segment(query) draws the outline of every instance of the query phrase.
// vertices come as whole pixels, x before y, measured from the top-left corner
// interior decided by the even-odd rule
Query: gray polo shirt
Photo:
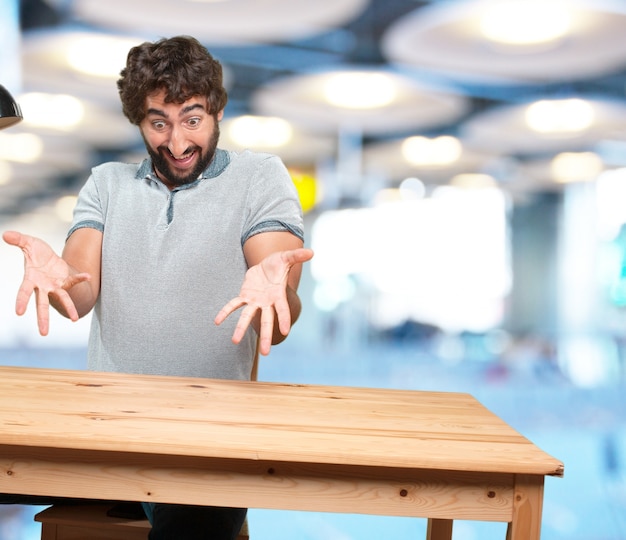
[[[275,156],[247,151],[239,153],[218,150],[212,163],[195,183],[169,191],[154,175],[150,159],[138,164],[108,163],[96,167],[80,192],[69,237],[77,228],[90,227],[103,231],[101,292],[94,308],[88,350],[88,368],[100,371],[242,379],[249,379],[256,341],[256,333],[250,328],[241,344],[235,345],[230,341],[240,312],[233,313],[219,328],[212,321],[222,306],[238,294],[247,268],[242,246],[251,235],[271,231],[288,231],[303,238],[302,213],[295,188],[283,163]]]

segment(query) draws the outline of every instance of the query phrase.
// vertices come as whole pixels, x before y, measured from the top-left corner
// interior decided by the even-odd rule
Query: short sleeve
[[[244,227],[244,233],[242,239],[242,244],[253,235],[265,232],[285,231],[290,232],[303,240],[303,215],[297,191],[289,173],[282,161],[276,156],[269,156],[260,162],[255,171],[248,196],[248,213]]]
[[[104,231],[104,214],[103,207],[99,191],[93,173],[92,174],[80,191],[74,211],[72,225],[67,235],[67,238],[78,229],[86,227]]]

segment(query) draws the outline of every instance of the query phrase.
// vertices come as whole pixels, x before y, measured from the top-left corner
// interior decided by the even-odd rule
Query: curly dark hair
[[[154,42],[146,42],[130,49],[128,54],[126,67],[121,71],[117,84],[124,114],[132,124],[139,125],[145,116],[145,100],[148,95],[163,88],[166,92],[166,102],[182,103],[191,97],[197,95],[207,96],[211,114],[215,114],[224,109],[227,102],[227,93],[223,85],[222,66],[207,50],[203,45],[191,36],[179,36],[171,38],[164,38]]]

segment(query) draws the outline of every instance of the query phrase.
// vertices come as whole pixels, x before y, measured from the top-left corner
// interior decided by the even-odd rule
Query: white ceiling
[[[572,13],[571,27],[567,35],[553,43],[521,48],[510,45],[496,45],[485,41],[480,32],[480,18],[494,0],[470,0],[453,2],[435,2],[400,19],[389,27],[382,39],[382,51],[391,61],[434,70],[460,80],[482,81],[487,84],[518,82],[527,84],[566,81],[603,75],[609,72],[623,69],[626,62],[626,46],[622,45],[626,25],[626,6],[620,0],[563,0]],[[550,2],[543,2],[543,6],[548,6]],[[503,4],[510,0],[499,0]],[[525,0],[530,3],[538,0]]]
[[[106,0],[76,0],[71,3],[72,14],[83,21],[115,31],[140,32],[161,35],[188,34],[210,45],[280,42],[318,34],[337,27],[353,18],[365,8],[368,0],[314,0],[228,0],[207,1],[153,0]]]
[[[142,144],[135,128],[121,115],[115,84],[116,76],[100,77],[79,74],[67,61],[68,50],[77,42],[86,48],[92,38],[105,39],[99,47],[112,51],[121,69],[127,47],[144,40],[183,33],[198,36],[223,63],[230,98],[222,131],[224,146],[238,147],[228,136],[227,123],[242,113],[280,116],[294,123],[294,139],[284,151],[277,150],[288,164],[314,166],[338,154],[338,137],[346,128],[360,136],[364,175],[373,171],[392,185],[407,176],[417,176],[427,182],[446,183],[455,173],[501,171],[501,185],[531,190],[557,189],[543,167],[528,167],[528,162],[544,163],[553,154],[567,150],[593,150],[626,140],[626,40],[626,12],[623,2],[564,0],[575,10],[571,32],[554,46],[521,51],[491,45],[477,34],[478,17],[489,1],[343,0],[227,0],[208,2],[185,0],[22,0],[22,26],[17,51],[20,55],[22,90],[71,94],[84,101],[85,118],[74,132],[35,129],[25,121],[4,133],[34,132],[43,136],[45,151],[35,165],[13,164],[9,183],[0,186],[0,215],[14,215],[63,192],[76,190],[86,177],[90,166],[104,159],[139,158]],[[355,110],[332,107],[321,99],[320,82],[326,72],[356,69],[388,73],[398,85],[398,100],[377,110]],[[596,124],[577,136],[544,137],[529,130],[524,121],[525,106],[535,100],[572,96],[590,99],[596,112]],[[398,147],[405,136],[416,135],[457,135],[464,145],[462,157],[451,167],[417,168],[405,162]],[[540,178],[532,177],[534,169],[543,171]]]

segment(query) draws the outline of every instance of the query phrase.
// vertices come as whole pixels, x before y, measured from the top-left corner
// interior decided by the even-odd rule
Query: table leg
[[[525,475],[521,474],[516,476],[514,495],[513,519],[508,525],[506,540],[540,540],[542,512],[543,499],[544,477],[540,475]]]
[[[41,531],[41,540],[55,540],[57,537],[57,524],[44,523],[46,524],[42,524]]]
[[[428,522],[426,540],[451,540],[452,538],[453,520],[449,519],[439,519],[429,518]]]

